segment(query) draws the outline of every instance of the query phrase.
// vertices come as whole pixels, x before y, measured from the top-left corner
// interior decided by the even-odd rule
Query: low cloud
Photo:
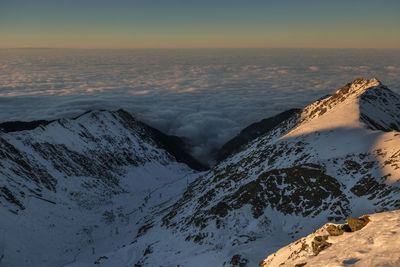
[[[280,74],[288,74],[288,71],[286,70],[278,70],[277,72]]]
[[[129,92],[130,94],[135,95],[145,95],[150,93],[150,90],[141,90],[137,91],[133,91]]]
[[[399,72],[400,71],[400,67],[392,66],[388,66],[385,68],[389,71]]]
[[[363,65],[361,66],[339,66],[339,68],[340,70],[356,72],[363,72],[367,71],[369,71],[367,70],[371,68],[368,66]]]
[[[196,88],[191,87],[189,88],[185,89],[178,91],[182,93],[187,93],[196,92]]]

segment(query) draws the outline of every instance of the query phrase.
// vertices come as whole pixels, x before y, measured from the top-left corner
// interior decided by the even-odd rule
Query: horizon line
[[[188,50],[193,49],[366,49],[389,50],[400,50],[400,47],[395,47],[391,48],[385,47],[329,47],[118,47],[107,47],[109,48],[103,47],[81,47],[83,48],[75,47],[0,47],[1,50],[20,50],[27,49],[25,50],[33,49],[31,50],[38,49],[36,50],[56,49],[85,50],[128,50],[132,49],[145,50],[156,50],[158,49],[163,50],[186,49]]]

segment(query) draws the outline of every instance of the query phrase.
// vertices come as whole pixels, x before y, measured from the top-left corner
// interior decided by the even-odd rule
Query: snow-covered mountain
[[[123,110],[113,112],[103,111],[94,111],[86,113],[74,119],[65,119],[37,125],[31,130],[23,130],[23,125],[19,124],[18,131],[0,132],[0,246],[0,266],[61,266],[81,256],[92,264],[98,258],[97,254],[111,251],[131,241],[145,222],[153,205],[163,206],[166,201],[176,198],[183,192],[189,182],[198,172],[188,167],[202,168],[194,159],[179,148],[179,143],[176,137],[167,136],[135,119]]]
[[[359,219],[353,218],[349,218],[345,224],[335,224],[329,223],[318,229],[311,234],[292,243],[272,254],[260,263],[260,267],[279,267],[326,266],[384,266],[393,267],[400,266],[400,210],[386,212],[363,216]]]
[[[162,266],[255,266],[268,254],[304,235],[328,221],[339,222],[350,216],[358,217],[363,214],[400,208],[400,190],[397,182],[400,178],[400,135],[399,131],[400,97],[376,80],[357,79],[328,97],[313,103],[268,133],[252,142],[245,148],[216,166],[212,170],[195,180],[181,198],[160,216],[154,217],[149,226],[146,234],[135,238],[132,245],[110,255],[104,264],[111,266],[130,264]]]
[[[255,266],[271,253],[305,235],[329,221],[341,223],[348,217],[400,208],[400,118],[400,97],[376,80],[358,79],[334,92],[332,96],[316,101],[255,140],[207,172],[194,171],[176,159],[164,146],[159,145],[152,134],[125,112],[91,112],[72,120],[61,120],[27,131],[0,134],[1,189],[1,216],[8,219],[0,221],[0,241],[3,246],[3,261],[12,266],[120,266]]]

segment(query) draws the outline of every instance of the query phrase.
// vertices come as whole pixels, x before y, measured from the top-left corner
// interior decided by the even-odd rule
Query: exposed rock
[[[312,245],[313,253],[316,255],[318,255],[321,251],[325,249],[331,245],[331,243],[327,242],[328,238],[328,236],[315,236],[313,242],[312,240]]]
[[[357,231],[361,229],[370,222],[369,216],[366,216],[366,215],[357,219],[355,218],[351,218],[351,217],[346,220],[346,221],[352,232],[353,232]]]
[[[38,120],[36,121],[25,122],[19,121],[13,121],[0,123],[0,131],[6,132],[15,132],[34,129],[40,126],[45,126],[54,121]]]
[[[232,267],[246,267],[248,262],[248,260],[244,258],[242,258],[242,256],[238,254],[235,254],[231,259],[229,263],[230,263]]]
[[[0,187],[1,194],[0,195],[2,197],[9,202],[16,205],[21,209],[24,210],[25,208],[24,206],[13,194],[6,186],[1,186],[3,187]]]
[[[337,226],[333,225],[328,225],[326,229],[326,230],[329,234],[331,236],[338,236],[343,234],[345,232],[342,229]]]
[[[349,221],[357,220],[365,222],[369,221],[368,227],[365,227],[358,231],[345,233],[339,236],[329,236],[329,240],[327,240],[328,236],[324,235],[331,224],[327,224],[316,230],[311,234],[296,241],[286,246],[271,254],[264,260],[260,263],[260,267],[283,267],[304,266],[300,264],[307,263],[308,266],[400,266],[400,223],[400,210],[373,214],[355,219]],[[313,250],[302,250],[303,243],[312,243]],[[340,225],[334,225],[339,228],[348,227],[348,223]],[[326,248],[321,254],[320,247]]]

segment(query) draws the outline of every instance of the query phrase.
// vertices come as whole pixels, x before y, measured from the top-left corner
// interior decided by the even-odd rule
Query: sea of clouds
[[[0,121],[50,119],[75,116],[92,109],[105,109],[114,110],[122,108],[132,113],[139,119],[167,133],[186,137],[192,142],[193,154],[203,161],[208,161],[212,151],[234,136],[243,128],[254,122],[294,107],[300,108],[348,83],[358,77],[370,78],[376,77],[393,90],[400,93],[400,50],[344,49],[340,50],[326,49],[202,49],[162,50],[90,50],[44,49],[0,49]]]

